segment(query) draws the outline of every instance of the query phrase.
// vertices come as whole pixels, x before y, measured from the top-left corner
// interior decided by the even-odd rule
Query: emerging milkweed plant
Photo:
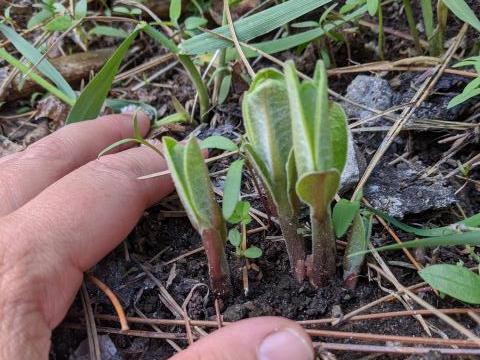
[[[298,280],[303,281],[305,274],[305,246],[303,238],[298,232],[299,225],[298,220],[299,201],[295,191],[296,171],[293,154],[293,145],[288,95],[284,75],[275,69],[265,69],[258,72],[249,89],[244,95],[242,108],[246,133],[248,141],[244,148],[250,161],[261,178],[268,193],[276,208],[278,218],[285,241],[290,263],[293,270]]]
[[[230,275],[225,253],[225,248],[227,236],[225,223],[215,197],[199,143],[196,139],[192,138],[184,145],[169,137],[163,137],[164,154],[180,199],[194,228],[198,231],[202,238],[203,245],[208,259],[209,272],[212,289],[217,296],[224,297],[231,294],[231,286]]]
[[[293,61],[288,61],[284,69],[293,131],[292,135],[296,166],[298,177],[296,184],[296,191],[301,201],[310,206],[310,214],[312,237],[312,254],[307,263],[307,270],[311,283],[315,286],[322,286],[335,275],[336,244],[331,215],[331,203],[340,186],[340,180],[347,158],[348,141],[346,116],[340,105],[329,101],[328,97],[327,78],[326,70],[323,62],[318,61],[313,80],[306,80],[300,83]]]

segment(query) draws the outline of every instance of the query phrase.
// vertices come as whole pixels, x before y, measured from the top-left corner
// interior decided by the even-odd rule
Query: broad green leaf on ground
[[[446,264],[438,264],[429,266],[419,271],[419,276],[431,286],[439,291],[459,300],[472,304],[480,304],[480,276],[465,267],[461,266]]]
[[[277,28],[332,1],[330,0],[289,0],[255,14],[239,20],[234,23],[235,31],[239,41],[247,41],[262,35],[264,35]],[[180,46],[181,51],[190,55],[196,55],[208,52],[212,52],[218,49],[230,47],[232,42],[220,38],[208,33],[204,33],[193,37],[182,43]],[[223,36],[229,37],[230,33],[228,26],[225,25],[212,31]]]
[[[238,150],[238,146],[231,140],[223,136],[215,135],[214,135],[205,139],[201,142],[200,147],[203,149],[218,149],[228,151],[236,151]]]
[[[69,98],[73,100],[76,98],[76,94],[68,83],[59,72],[48,60],[44,58],[43,54],[11,28],[4,24],[0,24],[0,30],[7,39],[11,41],[12,45],[29,61],[36,66],[36,69],[44,76],[53,82],[57,87],[61,91]]]
[[[348,240],[346,249],[343,263],[344,275],[344,280],[351,281],[356,285],[356,281],[354,278],[359,274],[364,261],[365,254],[360,254],[350,257],[347,255],[358,253],[364,251],[368,248],[368,243],[370,235],[372,223],[372,214],[364,218],[358,211],[354,216],[354,217],[351,229],[348,234]]]
[[[380,5],[380,0],[367,0],[367,5],[370,16],[375,16],[377,13],[378,9]]]
[[[264,41],[264,42],[249,44],[254,48],[266,53],[272,54],[291,49],[319,38],[345,24],[358,18],[367,12],[367,7],[365,5],[350,14],[344,16],[343,19],[329,22],[323,26],[307,31],[273,40]],[[227,62],[238,58],[238,52],[234,49],[227,49],[227,54],[226,56]],[[243,50],[246,57],[256,57],[260,55],[257,51],[244,47]],[[230,46],[234,46],[232,42],[229,42]]]
[[[67,124],[96,118],[99,114],[102,108],[106,98],[110,90],[114,79],[117,74],[120,65],[130,46],[139,33],[140,29],[138,26],[120,45],[115,51],[111,57],[102,68],[87,85],[82,92],[70,112],[66,121]]]
[[[32,16],[29,20],[27,24],[27,29],[30,29],[42,23],[53,16],[54,16],[54,14],[51,10],[47,9],[42,9],[42,10]]]
[[[226,220],[230,219],[235,209],[240,198],[240,193],[242,174],[243,167],[244,163],[244,159],[240,159],[233,162],[230,166],[228,170],[224,186],[222,207],[222,211],[223,215]]]
[[[473,10],[472,10],[464,0],[442,0],[445,5],[460,19],[474,28],[480,33],[480,21]]]
[[[341,237],[346,233],[352,222],[355,216],[358,212],[360,208],[360,201],[354,201],[352,202],[346,199],[340,199],[335,205],[333,209],[332,215],[332,219],[336,236]]]

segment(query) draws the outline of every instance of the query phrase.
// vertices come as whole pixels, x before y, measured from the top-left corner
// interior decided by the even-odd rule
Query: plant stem
[[[410,0],[403,0],[403,1],[405,12],[410,30],[410,33],[414,40],[415,46],[419,55],[420,54],[422,53],[422,49],[421,45],[418,31],[416,27],[416,24],[413,12],[413,9]]]
[[[381,4],[379,4],[378,9],[379,32],[378,41],[379,55],[382,60],[384,59],[385,36],[384,28],[384,24],[383,9]]]
[[[331,217],[329,208],[326,213],[320,214],[316,213],[312,207],[311,210],[312,252],[312,256],[311,267],[309,271],[310,282],[316,287],[324,286],[335,276],[336,270],[336,244]]]
[[[178,54],[178,58],[181,63],[186,70],[198,93],[199,99],[201,120],[203,120],[208,111],[209,105],[209,97],[207,88],[198,70],[188,55]]]
[[[202,235],[202,241],[207,256],[211,285],[212,289],[216,296],[223,298],[228,297],[231,293],[231,286],[230,273],[224,250],[225,244],[225,238],[214,228],[203,230]]]
[[[297,230],[299,226],[298,218],[293,214],[281,214],[280,212],[278,218],[286,246],[290,264],[296,278],[301,283],[305,277],[305,259],[306,257],[305,242],[302,236],[298,234]]]

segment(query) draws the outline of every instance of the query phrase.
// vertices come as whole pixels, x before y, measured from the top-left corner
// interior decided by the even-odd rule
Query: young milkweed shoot
[[[305,245],[303,237],[298,233],[299,226],[299,201],[295,192],[296,170],[293,154],[293,145],[289,103],[286,83],[282,73],[274,69],[265,69],[258,72],[252,82],[249,90],[245,93],[242,106],[247,142],[244,147],[247,157],[260,177],[268,194],[274,205],[285,241],[291,267],[299,281],[303,281],[305,274]]]
[[[312,233],[312,254],[307,269],[311,283],[315,286],[322,286],[334,276],[336,271],[335,257],[336,253],[336,242],[331,215],[331,203],[340,186],[340,178],[346,162],[348,141],[346,120],[346,116],[341,106],[328,100],[326,70],[323,62],[318,61],[313,80],[307,80],[300,83],[293,61],[287,61],[284,70],[289,102],[293,133],[293,144],[296,168],[298,176],[295,187],[298,196],[310,209],[310,218]]]
[[[231,287],[230,274],[224,250],[227,236],[225,222],[216,200],[210,180],[207,167],[204,161],[199,143],[196,139],[192,138],[184,145],[169,137],[164,137],[163,140],[165,156],[179,197],[193,226],[201,235],[207,258],[212,289],[217,296],[225,297],[231,294]]]

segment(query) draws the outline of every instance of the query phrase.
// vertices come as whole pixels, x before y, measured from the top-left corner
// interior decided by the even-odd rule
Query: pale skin
[[[151,150],[143,147],[122,148],[97,160],[98,153],[110,144],[132,135],[132,115],[113,115],[65,127],[34,144],[22,152],[0,158],[0,359],[47,359],[51,343],[50,339],[52,331],[64,318],[82,282],[83,274],[122,242],[148,207],[156,203],[174,190],[172,180],[167,176],[146,180],[136,180],[139,176],[165,170],[165,162]],[[301,327],[288,319],[270,317],[245,320],[221,329],[202,339],[171,359],[178,360],[208,359],[213,360],[280,360],[287,359],[310,360],[314,358],[311,340]],[[139,116],[139,125],[144,135],[148,131],[149,123],[147,117]]]

